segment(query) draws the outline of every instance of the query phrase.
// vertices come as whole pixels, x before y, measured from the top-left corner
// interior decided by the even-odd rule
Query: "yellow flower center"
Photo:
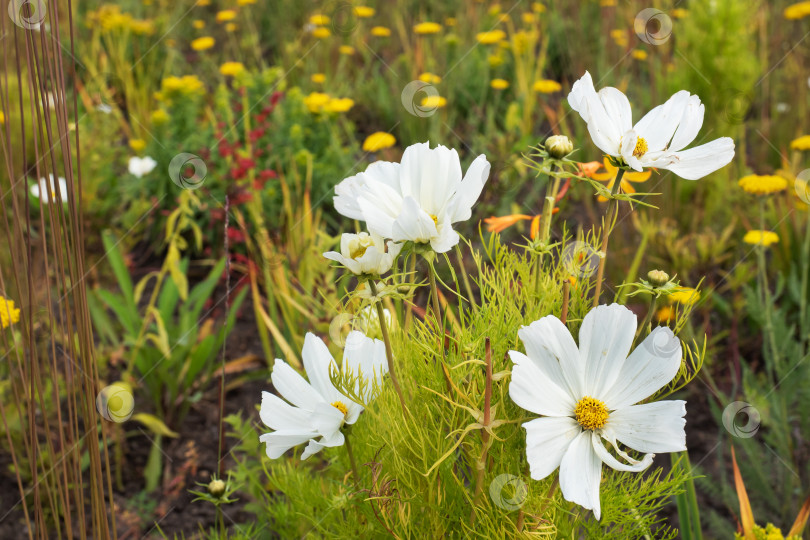
[[[346,406],[343,402],[339,401],[334,401],[336,402],[331,403],[331,405],[339,410],[344,416],[347,414],[348,410]]]
[[[368,246],[362,245],[362,244],[356,248],[352,250],[350,254],[352,259],[357,259],[363,256],[367,250]]]
[[[638,137],[636,145],[634,149],[633,154],[636,158],[641,158],[648,150],[648,145],[646,140],[642,137]]]
[[[587,396],[577,402],[575,409],[575,416],[578,423],[585,429],[592,430],[602,428],[606,423],[609,416],[608,410],[603,401]]]
[[[430,217],[433,221],[437,228],[438,228],[438,217],[435,215],[429,214]]]

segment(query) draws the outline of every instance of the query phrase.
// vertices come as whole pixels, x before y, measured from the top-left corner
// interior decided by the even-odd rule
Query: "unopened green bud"
[[[555,135],[550,137],[546,140],[545,147],[550,156],[557,159],[561,159],[572,152],[574,148],[570,139],[564,135]]]
[[[213,496],[219,498],[225,493],[226,489],[226,483],[222,480],[218,479],[214,479],[208,484],[207,488],[209,493]]]
[[[670,278],[668,274],[661,270],[651,270],[647,275],[649,282],[656,287],[660,287],[664,285],[668,282]]]

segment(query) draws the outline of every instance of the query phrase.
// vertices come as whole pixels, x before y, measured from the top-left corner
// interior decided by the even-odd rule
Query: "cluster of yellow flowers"
[[[783,14],[785,19],[792,20],[796,20],[801,19],[810,15],[810,1],[803,1],[789,6],[784,10]]]
[[[161,90],[155,94],[157,101],[170,102],[178,98],[202,95],[204,92],[204,84],[196,75],[186,75],[181,77],[175,76],[170,76],[163,79],[161,83]]]
[[[366,138],[362,146],[363,150],[367,152],[376,152],[393,146],[396,142],[395,137],[389,133],[383,132],[375,132]]]
[[[91,27],[98,25],[105,31],[130,31],[134,34],[139,35],[151,35],[155,32],[154,24],[151,20],[145,19],[136,19],[131,14],[122,12],[120,6],[112,4],[103,4],[99,9],[88,14],[88,26]]]
[[[790,149],[801,151],[805,151],[810,150],[810,135],[805,135],[793,140],[790,145]]]
[[[19,322],[20,316],[20,310],[16,308],[13,300],[7,299],[0,295],[0,328],[6,329],[11,324]]]
[[[779,176],[771,175],[749,175],[739,179],[738,184],[748,193],[758,195],[767,195],[781,191],[787,188],[788,183],[786,179]]]
[[[337,98],[321,92],[313,92],[306,96],[303,101],[311,113],[341,113],[348,112],[354,105],[354,101],[349,98]]]

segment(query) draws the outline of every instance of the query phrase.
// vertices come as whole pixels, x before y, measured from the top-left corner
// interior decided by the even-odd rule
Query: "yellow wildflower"
[[[494,44],[499,42],[503,40],[506,36],[505,32],[501,30],[494,30],[492,31],[477,33],[476,37],[477,41],[482,44]]]
[[[193,50],[198,51],[203,51],[212,48],[215,44],[215,39],[209,36],[205,36],[196,39],[191,42],[191,46]]]
[[[331,35],[331,31],[325,27],[317,27],[312,30],[313,36],[319,39],[323,39],[327,38]]]
[[[5,116],[3,112],[1,110],[0,113],[0,125],[6,124],[5,123]]]
[[[318,84],[322,84],[325,82],[326,78],[325,74],[321,73],[314,73],[316,74],[312,74],[310,78],[312,82]]]
[[[198,1],[196,5],[200,7],[203,7],[208,6],[211,4],[211,0],[198,0]]]
[[[531,24],[535,23],[537,19],[536,14],[530,12],[526,12],[521,15],[521,20],[526,24]]]
[[[753,245],[760,245],[769,246],[779,241],[779,236],[775,233],[771,231],[753,230],[749,230],[745,235],[743,239],[744,242]]]
[[[810,150],[810,135],[805,135],[793,140],[790,145],[790,149],[802,151]]]
[[[133,33],[137,35],[150,35],[154,33],[154,23],[150,20],[133,20],[130,24],[130,28]]]
[[[389,28],[382,26],[376,26],[371,29],[371,34],[376,37],[387,37],[391,35],[391,31]]]
[[[319,92],[313,92],[304,98],[303,102],[308,108],[312,113],[320,112],[324,106],[328,103],[331,98],[328,94]]]
[[[631,52],[631,56],[635,59],[640,60],[642,61],[647,59],[648,55],[646,51],[639,49],[635,49]]]
[[[499,53],[488,55],[488,62],[491,68],[495,68],[503,64],[504,60],[503,56]]]
[[[330,23],[330,19],[328,16],[321,14],[313,14],[309,20],[310,24],[317,26],[324,26]]]
[[[226,32],[232,33],[233,32],[237,29],[237,27],[236,23],[227,23],[224,28],[225,28]]]
[[[354,103],[353,99],[347,98],[331,98],[323,107],[323,111],[330,112],[341,113],[349,111],[353,107]]]
[[[373,17],[376,12],[374,8],[366,6],[355,6],[354,9],[354,14],[359,18],[368,18]]]
[[[581,174],[601,182],[607,182],[607,188],[612,189],[619,169],[611,163],[607,158],[603,158],[603,163],[595,162],[583,163],[579,165]],[[638,183],[647,181],[652,173],[651,169],[643,172],[630,171],[626,171],[621,180],[621,188],[622,192],[629,194],[637,193],[631,182]],[[597,199],[601,202],[607,201],[607,198],[600,195]],[[602,167],[606,170],[602,173],[597,171]]]
[[[420,74],[418,78],[420,81],[435,85],[440,83],[442,79],[438,75],[428,72]]]
[[[667,323],[675,318],[675,309],[670,306],[662,306],[656,313],[656,318],[659,323]]]
[[[421,102],[421,107],[430,108],[441,108],[445,106],[447,101],[445,97],[439,96],[428,96],[423,98]]]
[[[203,29],[205,26],[205,21],[197,19],[192,22],[193,27],[196,29]]]
[[[229,77],[227,76],[233,77],[237,76],[245,70],[244,65],[240,62],[229,61],[224,63],[220,67],[220,73],[224,76]]]
[[[151,121],[153,125],[161,125],[166,123],[169,119],[169,115],[165,109],[157,109],[151,113]]]
[[[216,22],[220,23],[234,20],[236,17],[236,10],[221,10],[216,15]]]
[[[786,179],[779,176],[771,175],[749,175],[739,179],[738,184],[748,193],[758,195],[766,195],[778,192],[787,188],[788,183]]]
[[[534,92],[542,93],[547,94],[558,92],[562,89],[561,85],[557,82],[552,80],[539,80],[534,82],[533,87],[532,86]]]
[[[670,293],[669,298],[672,302],[676,302],[685,305],[694,305],[700,298],[700,294],[696,289],[687,287],[681,287],[671,294]]]
[[[395,137],[389,133],[383,132],[375,132],[367,137],[363,143],[362,149],[367,152],[376,152],[383,149],[392,147],[396,142]]]
[[[617,5],[617,0],[600,0],[600,6],[603,7],[613,7]]]
[[[421,22],[423,23],[416,24],[413,28],[414,32],[421,35],[426,35],[435,34],[441,31],[443,27],[439,24],[434,22]]]
[[[533,2],[531,8],[532,6],[532,11],[536,13],[542,13],[546,11],[546,8],[542,3],[538,2]]]
[[[339,50],[340,54],[347,55],[353,55],[355,52],[355,48],[349,45],[340,45]]]
[[[146,142],[142,139],[130,139],[129,144],[130,148],[137,153],[138,153],[144,150],[146,146]]]
[[[678,19],[682,19],[686,17],[688,15],[688,11],[686,9],[682,8],[675,8],[670,11],[670,15],[674,18]]]
[[[237,5],[242,6],[246,5],[255,4],[256,2],[256,0],[237,0]]]
[[[10,325],[19,322],[20,316],[20,309],[16,308],[13,300],[7,299],[0,295],[0,327],[4,329]]]
[[[457,23],[457,19],[454,17],[449,17],[445,19],[445,25],[449,27],[455,27]]]
[[[497,79],[493,79],[490,83],[490,86],[494,89],[499,90],[503,90],[508,88],[509,87],[509,83],[508,81],[504,79],[496,78]]]
[[[622,29],[615,29],[610,32],[611,37],[618,46],[623,47],[627,47],[628,43],[629,43],[628,36],[626,31]]]
[[[791,20],[798,20],[810,15],[810,1],[804,1],[789,6],[784,10],[783,14],[786,19]]]

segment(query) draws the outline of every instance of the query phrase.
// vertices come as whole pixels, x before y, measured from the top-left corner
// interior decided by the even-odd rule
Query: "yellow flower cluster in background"
[[[501,30],[494,30],[492,31],[477,33],[476,37],[477,41],[482,44],[494,44],[500,42],[506,38],[506,33]]]
[[[751,230],[744,235],[743,241],[748,244],[755,245],[764,245],[766,247],[779,242],[779,236],[775,233],[771,231]]]
[[[245,70],[244,65],[240,62],[229,61],[224,63],[220,67],[220,72],[223,76],[227,76],[234,77],[240,74]]]
[[[533,91],[539,93],[548,94],[558,92],[562,89],[561,85],[557,82],[552,80],[539,80],[534,82],[533,87]]]
[[[182,77],[172,76],[165,78],[161,81],[161,90],[156,93],[156,98],[160,101],[165,101],[170,102],[178,98],[202,95],[204,92],[204,83],[195,75],[187,75]]]
[[[435,34],[441,31],[443,27],[439,24],[434,22],[424,22],[414,25],[413,29],[416,34],[424,35],[428,35]]]
[[[20,310],[16,308],[13,300],[10,300],[0,296],[0,327],[4,329],[10,325],[19,322],[20,316]]]
[[[441,83],[441,77],[435,74],[428,72],[426,72],[419,75],[418,79],[423,82],[434,85]]]
[[[810,135],[805,135],[793,140],[790,145],[790,148],[794,150],[805,151],[810,150]]]
[[[392,147],[396,142],[395,137],[389,133],[383,132],[375,132],[367,137],[362,145],[362,149],[367,152],[376,152],[380,150]]]
[[[339,98],[333,97],[328,94],[320,92],[313,92],[306,96],[303,101],[311,113],[340,113],[349,111],[354,106],[354,101],[349,98]]]
[[[509,87],[509,83],[507,80],[498,78],[494,79],[490,82],[490,86],[494,89],[499,90],[503,90],[508,88]]]
[[[787,180],[779,176],[771,175],[749,175],[740,179],[738,183],[747,193],[759,195],[766,195],[778,192],[786,189],[788,184]]]
[[[801,19],[810,15],[810,1],[804,1],[789,6],[784,10],[783,14],[785,19],[792,20],[796,20]]]
[[[120,6],[112,4],[104,4],[97,10],[88,13],[88,26],[99,25],[104,31],[121,31],[128,30],[137,35],[150,35],[154,33],[154,24],[151,20],[145,19],[135,19],[131,14],[122,12]]]
[[[202,51],[207,50],[211,48],[215,45],[215,39],[209,36],[205,36],[196,39],[191,42],[191,48],[196,51]]]
[[[376,37],[388,37],[391,35],[391,31],[389,28],[382,26],[376,26],[371,29],[371,34]]]

